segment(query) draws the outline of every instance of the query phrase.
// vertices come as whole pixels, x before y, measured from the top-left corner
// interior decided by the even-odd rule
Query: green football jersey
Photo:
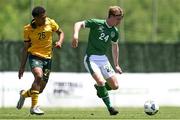
[[[88,44],[86,52],[87,55],[104,55],[106,53],[107,49],[111,44],[111,42],[117,42],[119,37],[118,29],[116,27],[112,27],[108,26],[107,22],[105,21],[107,20],[93,19],[87,19],[89,20],[85,20],[85,27],[90,28],[90,30],[88,40]]]

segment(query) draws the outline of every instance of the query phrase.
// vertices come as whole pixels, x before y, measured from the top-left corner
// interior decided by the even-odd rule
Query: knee
[[[40,90],[39,93],[40,94],[44,91],[42,90]]]
[[[119,87],[119,85],[115,85],[111,88],[114,90],[117,90]]]
[[[43,76],[39,74],[37,74],[36,76],[35,74],[35,78],[37,81],[41,81],[43,78]]]
[[[105,84],[104,81],[97,81],[97,85],[99,86],[103,86]]]

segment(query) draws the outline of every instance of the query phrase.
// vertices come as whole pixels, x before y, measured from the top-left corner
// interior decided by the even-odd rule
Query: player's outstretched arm
[[[116,72],[121,74],[122,72],[121,68],[120,67],[118,62],[119,60],[119,47],[118,43],[113,43],[112,46],[112,51],[113,59],[115,67],[115,70]]]
[[[56,32],[58,36],[58,40],[55,44],[56,49],[57,48],[61,48],[64,40],[64,32],[60,29],[59,28]]]
[[[78,41],[79,33],[80,29],[84,27],[85,26],[85,22],[83,21],[79,21],[81,22],[77,22],[74,24],[74,28],[72,42],[72,47],[74,48],[78,47]]]
[[[30,46],[30,42],[24,42],[24,47],[22,53],[22,57],[20,66],[18,74],[19,79],[21,79],[21,78],[23,75],[26,63],[28,55],[28,49]]]

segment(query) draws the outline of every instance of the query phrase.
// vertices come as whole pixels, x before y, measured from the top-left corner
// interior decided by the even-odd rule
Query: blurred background
[[[52,72],[63,73],[73,73],[69,75],[86,73],[83,62],[83,58],[85,53],[89,29],[81,30],[79,47],[76,49],[71,49],[71,41],[74,23],[78,21],[93,18],[105,19],[107,17],[108,7],[114,5],[118,5],[123,8],[125,15],[123,19],[122,24],[118,26],[120,36],[119,47],[120,45],[119,64],[126,75],[122,78],[126,79],[126,76],[131,76],[131,73],[143,73],[139,76],[149,73],[164,73],[160,77],[165,75],[166,79],[170,73],[176,73],[180,72],[180,19],[179,15],[180,11],[180,0],[17,0],[0,0],[0,70],[2,77],[6,73],[7,77],[0,78],[3,82],[0,83],[2,87],[5,84],[6,78],[12,74],[7,73],[11,71],[17,80],[17,72],[19,68],[22,49],[23,49],[23,26],[30,23],[32,18],[31,11],[35,6],[43,6],[46,8],[48,17],[55,19],[65,33],[65,40],[62,49],[54,49],[54,55],[53,59]],[[128,82],[125,90],[120,91],[120,93],[124,92],[129,94],[134,94],[138,92],[140,94],[147,94],[147,89],[141,91],[142,86],[137,89],[128,89]],[[166,96],[172,93],[173,89],[176,92],[175,97],[180,93],[180,88],[173,86],[175,81],[171,88],[167,89],[170,93],[164,95]],[[0,96],[5,97],[4,92],[1,91],[11,90],[1,87]],[[112,63],[111,49],[110,47],[107,53]],[[167,80],[176,80],[180,77],[176,74],[175,78],[172,77]],[[138,78],[135,80],[142,79],[148,79],[149,75]],[[71,88],[70,84],[59,84],[62,86],[56,86],[57,88],[69,85]],[[158,77],[154,76],[154,79],[164,80],[164,78],[159,78],[159,74]],[[17,87],[13,89],[16,93],[20,90]],[[28,63],[26,66],[26,71],[30,71]],[[131,80],[133,80],[137,76],[132,76]],[[56,37],[54,34],[53,40],[56,41]],[[81,81],[77,84],[82,87]],[[160,88],[158,83],[156,91]],[[146,81],[140,83],[146,84]],[[166,83],[168,87],[170,82]],[[162,82],[160,81],[160,84],[165,84]],[[84,77],[90,79],[92,78]]]
[[[0,50],[1,48],[0,57],[0,71],[17,71],[18,69],[20,57],[20,53],[22,49],[23,41],[23,26],[31,22],[31,11],[34,6],[44,6],[47,11],[48,17],[55,19],[56,21],[65,32],[65,43],[63,47],[60,51],[54,50],[54,63],[52,70],[58,72],[85,72],[82,62],[86,46],[89,30],[81,30],[80,35],[80,45],[78,49],[71,49],[70,42],[72,37],[73,25],[76,21],[92,18],[97,18],[104,19],[107,17],[108,7],[112,5],[119,5],[124,9],[125,15],[122,24],[118,28],[120,32],[120,63],[124,72],[176,72],[180,70],[180,49],[179,45],[180,41],[180,19],[179,15],[180,9],[180,1],[178,0],[130,0],[73,0],[75,1],[68,0],[18,0],[18,2],[14,0],[0,0],[0,7],[1,11],[0,18]],[[71,57],[71,62],[66,62],[70,59]],[[56,36],[54,36],[54,41],[56,40]],[[28,65],[26,70],[29,70]]]

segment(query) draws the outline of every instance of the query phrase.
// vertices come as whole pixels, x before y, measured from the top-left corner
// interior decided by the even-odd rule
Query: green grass
[[[117,119],[128,120],[149,120],[147,119],[156,120],[165,120],[163,119],[170,120],[180,120],[180,107],[160,107],[160,111],[155,115],[153,116],[149,116],[144,113],[142,108],[118,108],[120,112],[121,113],[115,116],[110,116],[106,110],[105,108],[43,108],[44,112],[45,110],[45,115],[40,116],[32,115],[29,114],[29,108],[24,108],[20,110],[18,110],[14,108],[0,108],[0,119],[6,120],[10,120],[11,119],[15,120],[26,119],[24,120],[31,119],[41,119],[50,120],[54,119],[67,120],[84,120],[89,119],[89,120],[93,119],[106,120],[114,119],[119,120]]]

